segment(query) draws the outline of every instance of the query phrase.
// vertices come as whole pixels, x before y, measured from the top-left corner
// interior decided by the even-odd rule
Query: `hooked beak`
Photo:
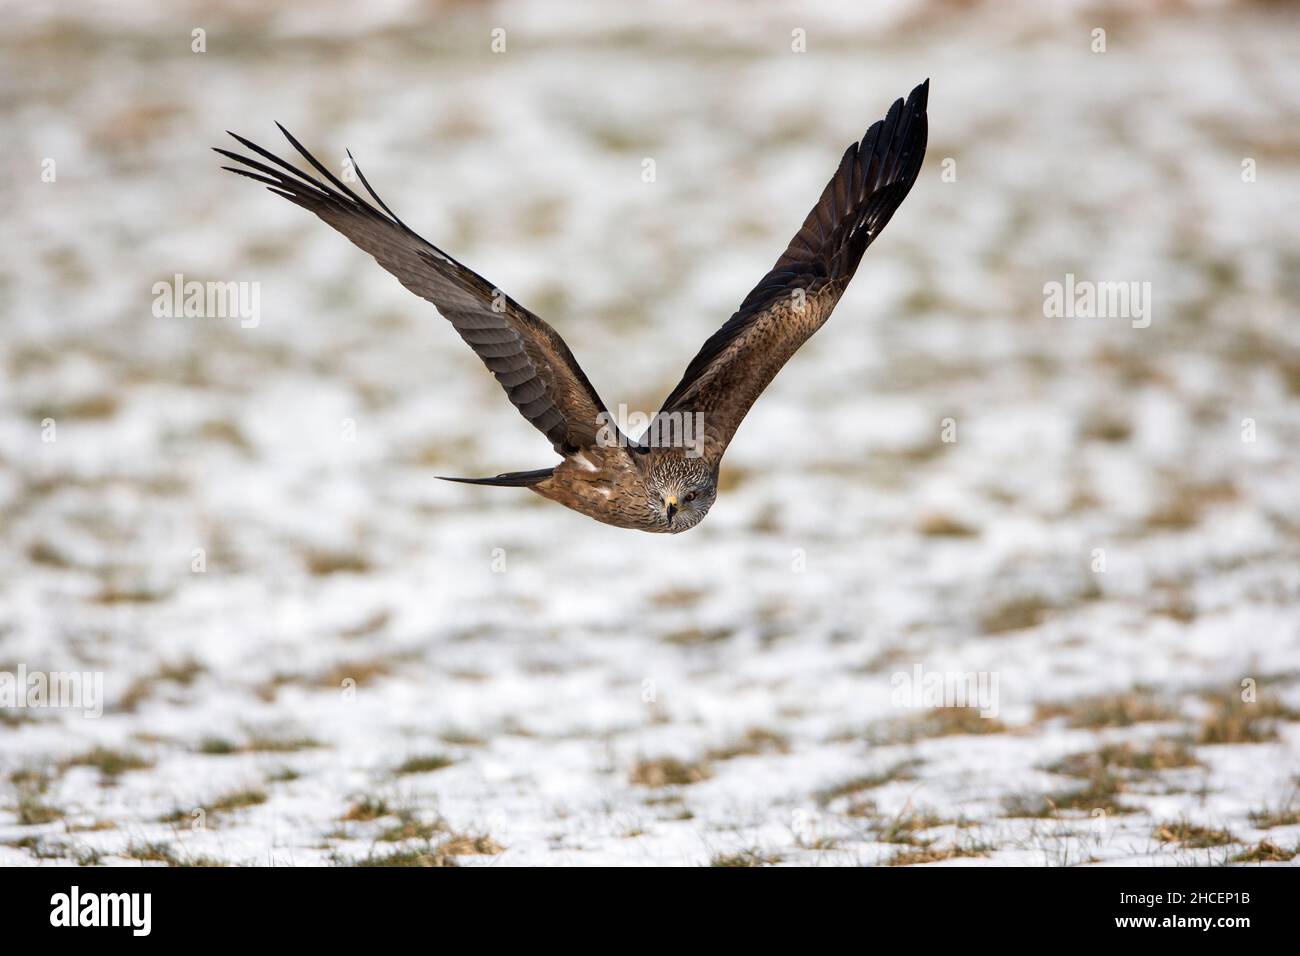
[[[666,517],[670,525],[678,509],[679,503],[677,496],[670,496],[665,499],[666,509]]]

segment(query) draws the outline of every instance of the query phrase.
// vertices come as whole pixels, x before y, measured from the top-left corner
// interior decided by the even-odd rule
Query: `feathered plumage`
[[[215,150],[238,165],[222,168],[265,184],[271,191],[316,214],[366,252],[411,291],[434,304],[497,379],[516,408],[546,437],[563,459],[557,466],[478,479],[447,479],[472,484],[524,487],[606,523],[648,531],[675,532],[688,529],[704,517],[716,496],[720,459],[749,408],[795,351],[826,321],[854,274],[863,255],[907,195],[920,172],[927,141],[927,79],[845,151],[836,172],[785,251],[726,323],[706,341],[666,400],[649,433],[673,439],[683,416],[699,416],[704,426],[703,444],[637,444],[621,433],[563,339],[548,324],[405,225],[380,198],[352,160],[357,177],[374,206],[333,174],[281,126],[286,139],[319,176],[302,171],[239,135],[229,134],[261,160],[224,149]]]

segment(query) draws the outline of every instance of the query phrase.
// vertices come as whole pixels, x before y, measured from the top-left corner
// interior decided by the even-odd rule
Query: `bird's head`
[[[662,529],[670,533],[677,533],[688,530],[700,522],[708,512],[717,495],[716,474],[701,458],[671,456],[660,460],[649,470],[646,482],[650,507]]]

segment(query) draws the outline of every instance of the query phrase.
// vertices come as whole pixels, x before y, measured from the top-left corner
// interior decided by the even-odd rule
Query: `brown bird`
[[[302,171],[233,132],[234,139],[273,165],[218,148],[217,152],[246,168],[222,167],[267,185],[270,190],[313,212],[365,251],[411,291],[434,304],[492,372],[522,415],[546,436],[564,460],[552,467],[476,479],[446,478],[470,484],[524,487],[602,522],[641,531],[677,533],[698,525],[715,501],[721,458],[746,412],[796,350],[827,320],[854,274],[863,255],[911,189],[921,167],[927,143],[928,80],[891,106],[886,115],[845,151],[838,168],[786,250],[728,321],[703,344],[644,435],[634,441],[621,432],[562,338],[548,324],[406,226],[377,195],[348,153],[357,176],[378,210],[337,178],[280,125],[281,133],[325,181]]]

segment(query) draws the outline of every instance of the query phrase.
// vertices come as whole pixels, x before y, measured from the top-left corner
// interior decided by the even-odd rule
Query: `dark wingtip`
[[[922,83],[915,87],[908,97],[908,106],[915,106],[923,110],[927,107],[930,78],[927,77]]]

